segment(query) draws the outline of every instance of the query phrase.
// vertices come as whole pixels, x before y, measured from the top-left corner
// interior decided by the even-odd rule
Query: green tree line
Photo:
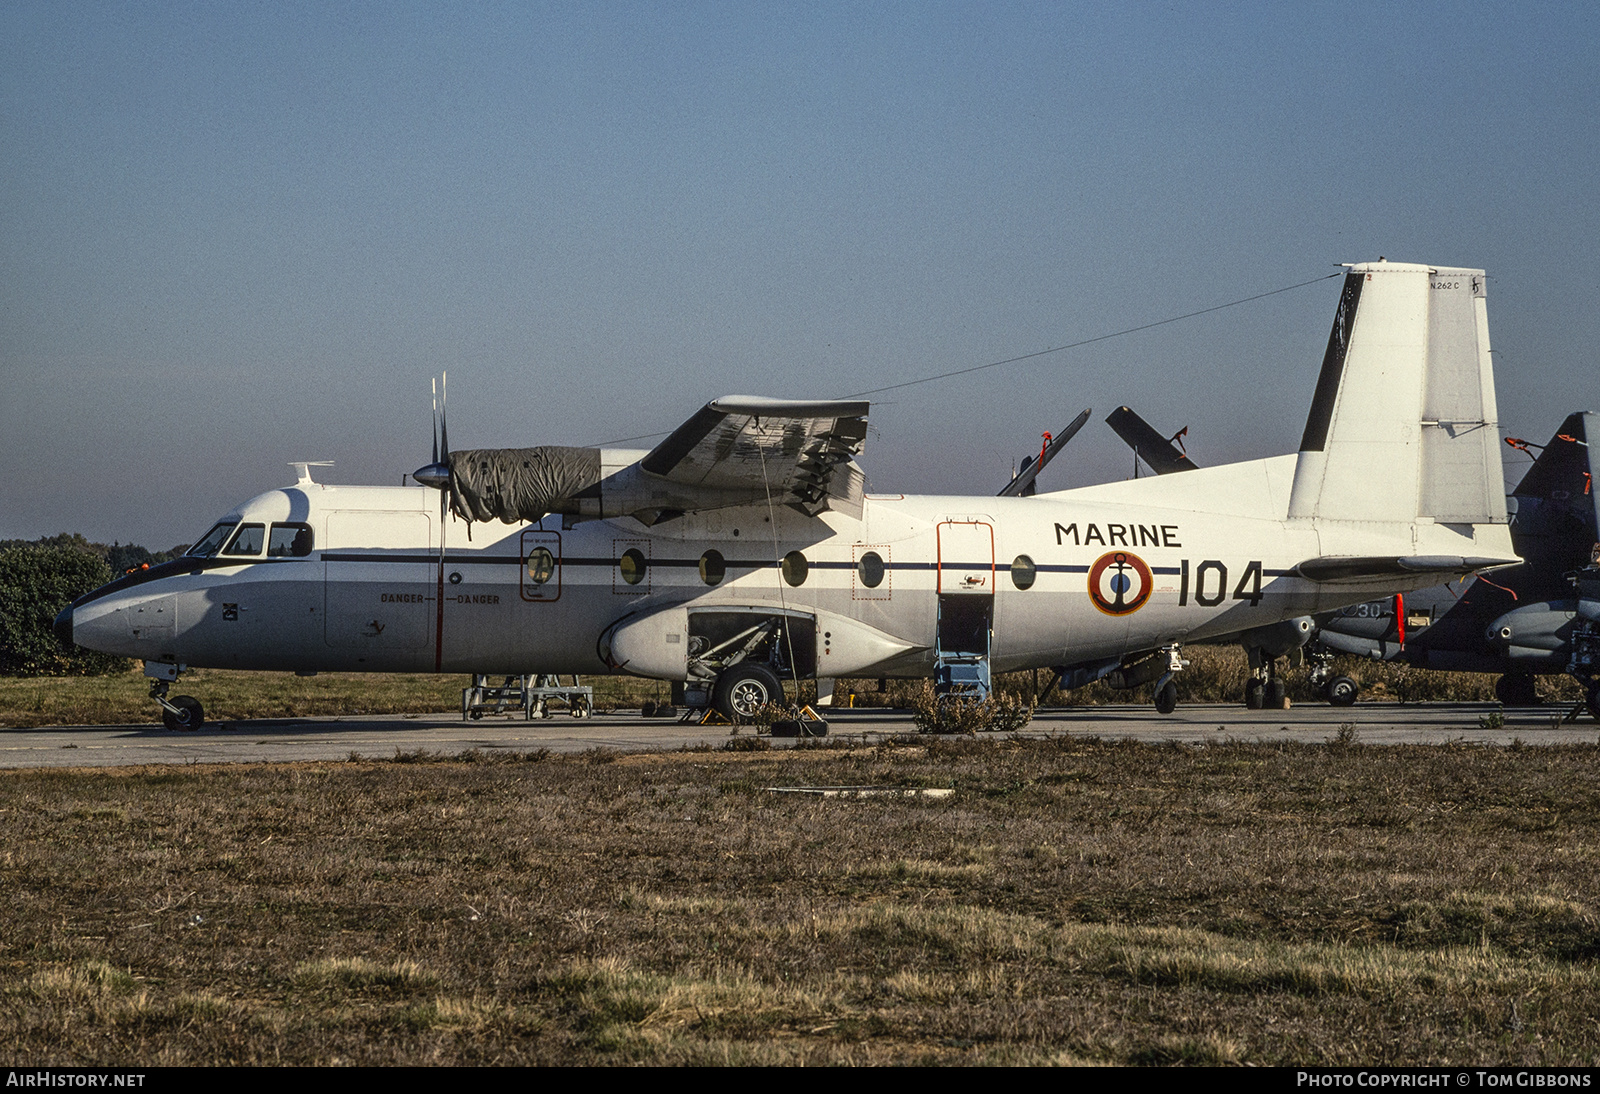
[[[33,541],[0,540],[0,676],[93,675],[125,671],[129,660],[61,643],[51,629],[56,615],[74,600],[125,572],[178,556],[184,547],[156,553],[136,545],[91,543],[83,535],[66,533]]]

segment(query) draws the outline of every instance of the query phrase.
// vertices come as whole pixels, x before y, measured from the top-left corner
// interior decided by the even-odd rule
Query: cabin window
[[[235,522],[221,522],[216,525],[197,543],[186,552],[187,557],[207,558],[215,555],[227,538],[236,526]]]
[[[230,556],[260,556],[263,546],[265,525],[258,523],[246,523],[240,525],[238,530],[222,554]]]
[[[1015,587],[1020,590],[1029,589],[1035,582],[1037,573],[1035,563],[1028,555],[1018,555],[1011,565],[1011,578]]]
[[[638,549],[630,548],[621,557],[619,561],[619,568],[620,574],[625,582],[630,585],[636,585],[643,581],[646,574],[646,561],[642,553]]]
[[[699,574],[702,581],[709,586],[715,586],[722,582],[726,574],[726,565],[724,557],[714,549],[706,551],[701,557],[699,564]]]
[[[868,588],[877,588],[882,582],[886,573],[885,564],[880,554],[874,551],[868,551],[861,556],[858,563],[858,572],[862,585]]]
[[[528,554],[526,562],[526,572],[529,582],[535,585],[542,585],[549,581],[555,571],[555,560],[551,551],[542,546],[533,548]]]
[[[309,525],[298,523],[273,523],[271,528],[268,544],[268,557],[304,557],[311,554],[313,546],[313,534]]]
[[[799,551],[792,551],[783,557],[781,564],[781,571],[784,579],[791,587],[800,587],[805,581],[808,574],[809,564],[803,553]]]

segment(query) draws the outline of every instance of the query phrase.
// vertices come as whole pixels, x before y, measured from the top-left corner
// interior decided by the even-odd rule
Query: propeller
[[[436,588],[436,672],[442,671],[446,534],[449,511],[451,477],[446,419],[447,377],[446,372],[433,387],[433,449],[432,462],[412,473],[412,478],[420,484],[440,491],[439,552]]]
[[[433,449],[432,462],[412,473],[412,478],[418,483],[444,492],[448,491],[450,483],[449,453],[443,394],[446,383],[442,380],[433,383]],[[444,376],[447,381],[447,372]]]

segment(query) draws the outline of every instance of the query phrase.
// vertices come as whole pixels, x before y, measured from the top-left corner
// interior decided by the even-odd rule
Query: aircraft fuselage
[[[711,609],[779,612],[815,620],[814,675],[929,675],[942,616],[976,605],[991,629],[990,662],[996,671],[1078,664],[1240,630],[1361,601],[1406,584],[1394,578],[1339,585],[1318,584],[1290,574],[1296,563],[1326,552],[1315,527],[1281,516],[1296,464],[1293,456],[1192,472],[1176,491],[1170,478],[1098,487],[1030,497],[868,496],[859,519],[831,511],[818,518],[760,505],[699,512],[648,528],[632,519],[472,525],[447,516],[441,573],[438,493],[418,487],[297,486],[257,496],[224,519],[211,557],[188,557],[121,578],[79,602],[71,614],[74,641],[94,649],[184,666],[299,671],[383,671],[512,674],[629,672],[680,680],[690,634],[671,620]],[[1417,549],[1471,554],[1472,541],[1439,528],[1440,541]],[[669,622],[627,636],[614,625],[653,617]],[[1233,514],[1216,512],[1218,496],[1232,497]]]

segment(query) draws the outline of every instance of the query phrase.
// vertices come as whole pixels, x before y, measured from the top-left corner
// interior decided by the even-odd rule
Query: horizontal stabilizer
[[[1301,562],[1292,572],[1296,576],[1319,583],[1358,582],[1381,577],[1456,576],[1518,564],[1522,560],[1515,558],[1471,557],[1426,555],[1422,556],[1326,556]]]
[[[1035,481],[1039,473],[1076,434],[1087,421],[1092,413],[1092,408],[1086,408],[1063,430],[1046,443],[1037,457],[1028,457],[1021,468],[1012,479],[997,495],[1001,497],[1033,496],[1035,492]]]
[[[1195,470],[1196,465],[1173,441],[1163,437],[1140,416],[1124,405],[1107,416],[1106,422],[1121,439],[1133,449],[1136,455],[1158,474]]]

